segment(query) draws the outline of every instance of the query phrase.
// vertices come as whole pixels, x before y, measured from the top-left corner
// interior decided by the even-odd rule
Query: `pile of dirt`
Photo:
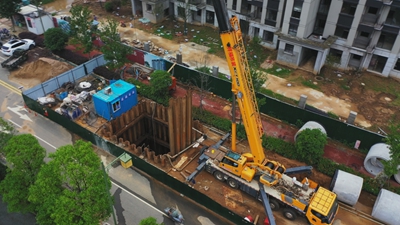
[[[25,88],[29,88],[48,80],[53,77],[57,76],[66,71],[71,70],[73,66],[61,61],[56,60],[42,57],[37,60],[29,63],[25,65],[19,70],[15,71],[10,74],[9,79],[18,83],[22,84]]]
[[[28,63],[33,62],[37,60],[42,57],[51,58],[55,58],[52,52],[49,49],[37,47],[33,49],[28,51],[28,60],[25,62]]]

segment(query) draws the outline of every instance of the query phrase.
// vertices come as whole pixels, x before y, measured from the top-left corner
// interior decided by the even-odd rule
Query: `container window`
[[[120,101],[117,101],[112,104],[113,109],[113,113],[114,112],[118,111],[121,107],[120,105]]]

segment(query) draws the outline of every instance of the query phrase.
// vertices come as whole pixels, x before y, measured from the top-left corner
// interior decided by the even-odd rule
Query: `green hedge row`
[[[375,195],[377,195],[381,189],[381,185],[376,179],[369,177],[344,165],[336,163],[331,160],[326,158],[322,158],[319,162],[312,165],[315,169],[322,173],[332,177],[336,170],[341,170],[361,177],[364,179],[363,190]],[[269,136],[268,137],[264,135],[263,138],[263,148],[271,150],[287,158],[292,159],[299,159],[298,154],[295,146],[293,143],[287,142],[281,139]],[[201,110],[197,107],[193,107],[193,118],[198,120],[206,124],[212,125],[214,127],[225,132],[229,132],[231,129],[231,121],[227,119],[219,117],[205,110]],[[400,194],[400,188],[391,186],[387,181],[382,187],[395,193]],[[246,136],[243,125],[238,125],[238,129],[237,136],[242,139],[247,137]]]

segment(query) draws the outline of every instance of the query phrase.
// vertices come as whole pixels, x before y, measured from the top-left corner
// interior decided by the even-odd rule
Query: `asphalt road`
[[[137,225],[141,219],[151,216],[156,218],[160,224],[162,222],[166,225],[173,225],[174,223],[164,215],[163,209],[168,206],[175,206],[180,209],[185,219],[185,224],[194,225],[209,225],[230,224],[225,219],[190,201],[185,197],[168,188],[151,178],[131,169],[126,170],[121,167],[110,169],[109,175],[115,182],[112,187],[111,192],[114,198],[114,206],[117,224]],[[54,152],[57,148],[68,144],[72,144],[72,138],[70,133],[62,127],[51,121],[24,108],[24,104],[18,85],[8,81],[9,70],[0,68],[0,96],[4,96],[0,101],[0,117],[14,124],[17,129],[20,133],[29,133],[35,136],[48,153]],[[9,225],[20,224],[22,225],[35,224],[34,219],[32,215],[10,214],[6,212],[4,204],[0,202],[0,224]],[[112,216],[107,223],[114,224]],[[0,61],[2,61],[5,56],[0,56]]]

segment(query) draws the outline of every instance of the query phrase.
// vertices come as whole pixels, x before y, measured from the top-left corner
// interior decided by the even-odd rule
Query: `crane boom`
[[[253,155],[255,164],[264,164],[265,156],[262,146],[262,141],[263,129],[252,80],[250,68],[248,61],[238,18],[236,16],[232,16],[228,21],[228,17],[225,2],[224,0],[213,0],[215,10],[220,30],[220,35],[230,71],[232,84],[232,90],[237,100],[242,117],[252,155]],[[236,140],[236,125],[234,121],[232,124],[232,149],[235,150]]]

